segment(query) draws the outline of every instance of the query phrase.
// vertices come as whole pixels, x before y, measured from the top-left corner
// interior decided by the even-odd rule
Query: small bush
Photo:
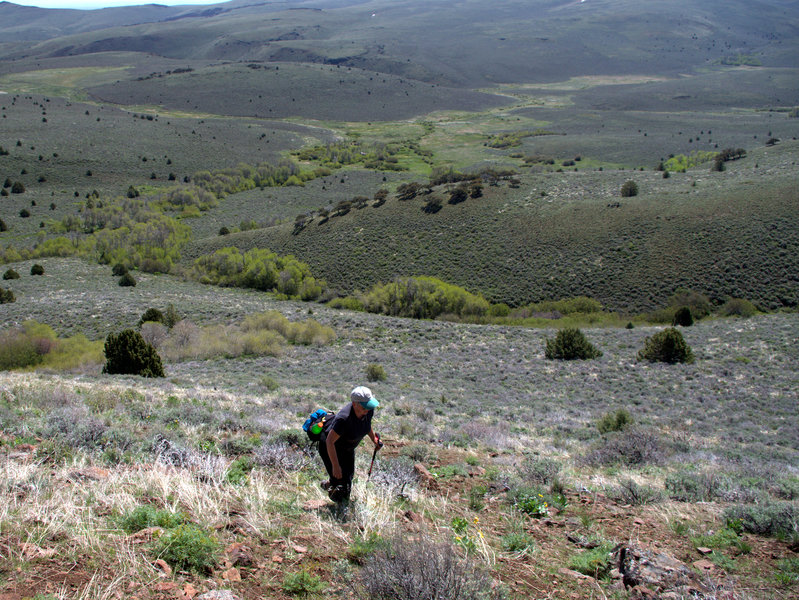
[[[599,445],[585,457],[585,463],[592,465],[623,465],[632,466],[649,464],[661,462],[665,454],[662,442],[651,430],[640,428],[633,428],[621,432],[617,432],[605,437]]]
[[[719,315],[726,317],[735,316],[737,317],[748,318],[755,315],[758,311],[754,304],[745,299],[737,298],[728,298],[724,305],[719,310]]]
[[[153,527],[160,527],[164,529],[171,529],[183,524],[186,520],[184,515],[167,510],[157,509],[151,505],[142,505],[125,514],[120,516],[118,520],[119,527],[129,534],[135,533],[143,529]]]
[[[524,552],[529,551],[535,548],[535,540],[530,534],[523,530],[519,531],[512,531],[504,535],[500,539],[500,543],[503,550],[509,552]]]
[[[286,472],[292,472],[297,471],[307,466],[309,459],[308,454],[282,441],[276,441],[270,440],[262,443],[254,452],[253,457],[256,464],[260,466]]]
[[[187,570],[202,573],[208,572],[215,566],[220,548],[219,543],[206,531],[193,524],[182,524],[173,529],[167,530],[157,541],[155,545],[156,554],[176,570]]]
[[[747,505],[739,505],[728,508],[724,512],[725,521],[729,522],[739,520],[745,531],[758,535],[777,536],[788,536],[795,535],[799,529],[799,507],[789,502],[775,502],[770,503]]]
[[[637,356],[639,361],[662,362],[670,364],[681,363],[691,363],[695,360],[691,349],[685,341],[681,333],[676,328],[669,328],[659,332],[652,336],[645,339],[644,348],[640,350]]]
[[[677,309],[674,315],[672,322],[672,326],[681,326],[686,327],[694,325],[694,320],[690,308],[686,306],[684,306]]]
[[[11,189],[11,193],[18,194],[24,193],[25,191],[25,187],[23,183],[18,181],[17,181],[12,184]]]
[[[304,569],[297,572],[288,574],[283,578],[282,589],[288,594],[294,596],[300,596],[305,598],[312,594],[318,594],[322,592],[327,588],[327,584],[317,575],[311,573]]]
[[[332,308],[357,311],[361,312],[365,311],[363,303],[355,297],[350,296],[346,297],[332,298],[327,305]]]
[[[262,377],[259,382],[260,386],[268,391],[273,392],[279,389],[279,383],[272,377],[267,375]]]
[[[596,358],[602,356],[602,352],[596,348],[588,341],[580,330],[575,328],[565,328],[558,331],[554,339],[546,338],[546,344],[545,355],[547,359],[574,360],[576,359],[583,360]]]
[[[137,283],[135,279],[130,272],[126,272],[119,280],[118,285],[122,287],[135,287]]]
[[[164,318],[163,324],[171,330],[181,319],[181,317],[174,305],[170,302],[163,314]]]
[[[17,272],[13,269],[9,268],[3,275],[3,280],[8,280],[19,279],[20,277],[19,273]]]
[[[583,551],[573,556],[570,560],[568,565],[570,569],[597,579],[606,578],[610,573],[612,566],[611,552],[613,548],[613,544],[609,542],[604,542],[595,548]]]
[[[632,180],[627,180],[622,186],[620,192],[622,197],[630,197],[637,196],[639,191],[638,186],[636,182]]]
[[[133,374],[145,377],[164,377],[165,375],[160,357],[154,348],[144,340],[140,333],[131,329],[127,329],[118,334],[111,334],[107,337],[104,348],[107,361],[103,369],[103,373],[114,374]]]
[[[681,502],[703,502],[719,500],[730,501],[753,501],[762,495],[762,490],[756,489],[757,483],[746,477],[735,477],[729,474],[710,471],[706,472],[678,471],[668,475],[664,482],[664,486],[670,498]]]
[[[540,518],[547,517],[549,505],[542,493],[537,492],[533,489],[528,490],[520,489],[513,492],[515,497],[513,506],[522,513],[534,518]]]
[[[31,275],[36,276],[40,276],[44,274],[44,268],[42,265],[38,264],[34,264],[31,268],[30,273]]]
[[[163,313],[159,310],[155,308],[148,308],[142,315],[138,323],[139,327],[146,322],[154,322],[164,324],[165,322],[165,317]]]
[[[128,268],[122,263],[115,263],[112,268],[112,274],[119,277],[123,276],[128,273]]]
[[[22,331],[17,329],[11,329],[0,332],[0,369],[4,370],[34,366],[41,363],[43,359],[42,353],[38,351],[37,345],[33,339]]]
[[[649,504],[658,503],[663,500],[663,495],[659,491],[647,486],[640,485],[631,479],[624,479],[619,482],[619,486],[610,493],[611,498],[622,504],[628,504],[634,506],[639,506]]]
[[[520,469],[520,473],[524,480],[537,484],[548,485],[555,481],[562,467],[561,463],[551,458],[544,458],[532,457],[525,460]]]
[[[603,434],[620,431],[624,429],[633,423],[632,417],[628,411],[624,409],[618,409],[617,411],[607,413],[601,417],[597,423],[597,427],[600,433]]]
[[[424,598],[436,598],[458,600],[497,600],[503,597],[501,591],[495,588],[488,573],[475,563],[458,556],[451,544],[433,541],[427,536],[412,541],[396,537],[387,549],[379,550],[367,559],[359,575],[356,590],[357,597],[363,600],[418,600]]]
[[[253,461],[247,456],[242,456],[232,462],[225,475],[225,480],[233,485],[243,485],[249,480],[249,473],[253,470],[254,466]]]
[[[15,302],[16,298],[12,290],[8,289],[0,288],[0,304],[11,303]]]
[[[373,363],[369,363],[366,368],[366,377],[369,382],[384,381],[388,378],[384,368],[379,364]]]

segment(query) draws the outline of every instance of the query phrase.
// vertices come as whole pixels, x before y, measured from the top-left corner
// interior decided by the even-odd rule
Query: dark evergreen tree
[[[104,348],[106,359],[106,363],[103,369],[103,373],[114,374],[132,374],[147,377],[164,377],[165,373],[160,357],[153,346],[147,343],[138,331],[127,329],[117,334],[111,334],[107,337]]]

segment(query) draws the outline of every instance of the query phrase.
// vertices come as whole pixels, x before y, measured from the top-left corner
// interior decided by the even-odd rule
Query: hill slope
[[[594,296],[612,310],[637,311],[659,308],[678,287],[694,288],[721,302],[728,296],[745,296],[765,308],[798,303],[799,198],[792,166],[799,152],[799,144],[792,142],[781,147],[758,151],[721,173],[710,173],[706,167],[663,180],[661,172],[608,172],[586,171],[522,176],[519,188],[486,186],[484,197],[449,206],[444,187],[437,190],[444,207],[434,215],[423,212],[428,195],[404,203],[393,199],[378,208],[369,207],[327,220],[316,219],[294,235],[291,225],[196,241],[186,252],[190,258],[231,244],[240,248],[265,247],[281,253],[291,253],[310,264],[313,271],[341,291],[361,290],[401,275],[432,275],[481,293],[493,301],[518,305],[548,299],[583,295]],[[636,180],[642,193],[634,198],[619,198],[619,188],[629,178]],[[320,199],[328,194],[316,183]]]
[[[511,0],[488,3],[472,0],[460,3],[403,1],[359,3],[316,2],[317,10],[285,10],[275,13],[275,7],[302,8],[310,4],[230,3],[215,5],[206,16],[145,24],[154,8],[141,8],[141,24],[63,36],[24,48],[24,54],[37,57],[76,55],[113,50],[131,50],[184,59],[251,61],[286,61],[333,63],[451,86],[476,87],[506,82],[551,81],[578,75],[640,73],[674,75],[745,55],[767,66],[793,66],[799,14],[795,1],[674,2],[538,0],[534,2]],[[59,20],[57,13],[43,13],[48,19]],[[24,20],[16,17],[13,28],[22,27]],[[22,50],[11,51],[7,55],[21,57]],[[7,4],[0,13],[13,11]]]

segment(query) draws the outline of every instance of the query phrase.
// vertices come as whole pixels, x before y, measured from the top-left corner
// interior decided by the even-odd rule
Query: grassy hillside
[[[432,215],[422,211],[430,196],[402,202],[393,198],[378,208],[370,206],[330,220],[317,218],[296,234],[292,224],[228,236],[217,236],[192,243],[185,254],[190,258],[231,244],[243,249],[264,247],[298,256],[337,289],[348,292],[405,275],[433,275],[495,300],[516,305],[551,298],[587,295],[597,298],[612,310],[639,311],[661,307],[677,287],[693,287],[719,301],[728,296],[745,296],[765,307],[796,303],[796,218],[799,201],[794,183],[795,143],[755,152],[723,173],[710,173],[707,166],[663,180],[661,172],[582,170],[523,175],[518,186],[485,187],[484,196],[449,206],[444,186],[433,193],[442,199],[443,209]],[[619,189],[629,178],[638,183],[640,195],[621,199]],[[331,205],[337,197],[317,183],[312,188]]]
[[[213,66],[163,77],[149,77],[144,81],[130,80],[89,88],[90,96],[99,101],[130,105],[158,105],[167,109],[196,111],[224,115],[277,119],[295,117],[345,121],[398,120],[438,110],[477,110],[507,103],[507,99],[481,93],[437,86],[386,74],[349,67],[270,62]]]
[[[3,462],[0,543],[9,557],[0,564],[4,594],[102,597],[118,590],[156,599],[179,590],[229,589],[239,597],[293,598],[305,586],[352,598],[371,598],[356,582],[382,559],[379,545],[398,536],[440,540],[430,560],[451,548],[468,563],[454,567],[465,579],[477,565],[513,599],[544,593],[585,597],[586,589],[624,597],[609,572],[617,564],[608,551],[619,542],[630,548],[654,548],[685,563],[709,596],[721,586],[738,598],[782,598],[796,594],[795,542],[797,434],[793,408],[796,315],[765,315],[746,320],[708,320],[682,331],[697,357],[694,365],[649,365],[633,358],[653,328],[594,330],[586,333],[604,355],[597,360],[564,362],[544,360],[545,331],[396,319],[313,307],[313,317],[336,330],[337,342],[329,346],[288,346],[281,356],[167,361],[164,381],[99,374],[100,364],[83,364],[79,375],[6,373],[0,377],[0,458]],[[294,321],[308,317],[308,305],[274,301],[264,294],[188,284],[167,276],[142,276],[137,288],[119,288],[105,269],[74,260],[48,259],[43,277],[23,277],[15,282],[20,301],[2,308],[12,323],[32,316],[66,333],[110,330],[134,325],[144,308],[173,302],[182,317],[199,324],[236,322],[256,312],[277,308]],[[363,381],[368,363],[383,365],[387,379],[369,383],[382,402],[374,423],[386,442],[368,483],[369,448],[359,449],[354,504],[346,514],[329,504],[317,484],[324,477],[319,459],[305,450],[297,428],[311,409],[342,406],[352,385]],[[622,432],[602,430],[599,423],[623,408],[635,424]],[[187,564],[158,545],[162,535],[189,551]],[[415,462],[434,474],[426,481],[412,468]],[[115,573],[114,578],[91,577],[99,569]],[[430,578],[431,585],[447,585],[441,575]]]

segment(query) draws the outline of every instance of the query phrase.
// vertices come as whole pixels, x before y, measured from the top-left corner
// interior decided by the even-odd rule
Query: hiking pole
[[[374,434],[377,440],[377,444],[375,446],[369,470],[368,472],[367,481],[370,479],[377,452],[381,447],[382,449],[383,444],[380,438],[379,434]]]

